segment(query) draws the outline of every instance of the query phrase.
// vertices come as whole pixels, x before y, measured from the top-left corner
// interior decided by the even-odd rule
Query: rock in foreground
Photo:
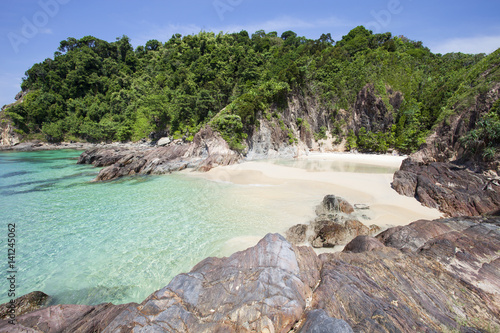
[[[408,226],[389,229],[374,239],[363,237],[355,245],[346,247],[357,251],[316,255],[310,247],[296,247],[277,234],[269,234],[255,246],[226,258],[208,258],[196,265],[190,273],[178,275],[164,288],[154,293],[140,304],[84,306],[80,305],[60,305],[36,311],[19,317],[17,326],[10,326],[5,322],[0,323],[0,332],[288,332],[292,329],[296,332],[328,332],[332,330],[342,332],[437,332],[445,331],[484,332],[500,330],[500,218],[453,218],[443,220],[414,222]]]

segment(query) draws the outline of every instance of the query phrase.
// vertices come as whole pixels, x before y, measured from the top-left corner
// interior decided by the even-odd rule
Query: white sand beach
[[[236,195],[244,195],[249,198],[258,199],[265,205],[278,210],[286,210],[286,218],[270,228],[269,232],[284,232],[290,227],[299,223],[307,223],[315,217],[314,209],[328,193],[343,197],[352,204],[363,204],[369,206],[369,210],[358,210],[360,221],[367,225],[376,224],[384,229],[391,226],[404,225],[419,219],[435,219],[443,216],[439,211],[422,206],[416,199],[400,195],[390,187],[394,174],[405,157],[400,156],[339,153],[312,153],[293,160],[265,161],[251,161],[229,166],[215,168],[206,173],[192,172],[186,174],[219,182],[233,183],[239,186]],[[234,240],[234,243],[242,242],[250,245],[259,238],[249,237],[244,239]]]

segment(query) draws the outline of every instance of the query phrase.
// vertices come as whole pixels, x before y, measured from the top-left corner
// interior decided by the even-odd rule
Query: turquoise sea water
[[[188,271],[203,258],[226,254],[228,241],[243,236],[263,237],[277,217],[275,210],[261,199],[234,194],[241,189],[231,184],[217,183],[180,174],[132,177],[111,182],[97,183],[90,182],[100,170],[88,165],[77,165],[76,161],[81,152],[65,150],[37,152],[0,152],[0,199],[1,225],[0,238],[5,276],[7,271],[7,224],[16,223],[16,235],[17,297],[37,289],[53,296],[53,303],[86,304],[140,302],[157,289],[164,287],[177,274]],[[2,278],[0,304],[8,301],[6,278]]]

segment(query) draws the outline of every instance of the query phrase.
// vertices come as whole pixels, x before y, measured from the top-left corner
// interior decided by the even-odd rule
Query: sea
[[[286,203],[281,207],[268,198],[253,195],[242,186],[224,182],[215,182],[181,173],[152,176],[133,176],[105,182],[93,182],[100,169],[89,165],[80,165],[76,163],[81,151],[71,150],[54,150],[33,152],[0,152],[0,235],[2,278],[0,293],[0,303],[8,302],[12,298],[9,292],[12,286],[8,278],[15,275],[15,297],[37,290],[44,292],[52,297],[51,304],[88,304],[141,302],[153,292],[167,285],[175,275],[188,271],[204,258],[212,256],[225,256],[254,244],[268,232],[283,232],[283,224],[278,221],[305,218],[286,208]],[[275,162],[287,166],[322,170],[318,163],[298,164],[288,161]]]

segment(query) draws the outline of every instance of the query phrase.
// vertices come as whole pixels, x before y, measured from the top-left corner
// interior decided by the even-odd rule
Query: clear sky
[[[184,0],[177,1],[161,0],[85,0],[0,0],[0,106],[13,102],[25,72],[35,63],[53,56],[61,41],[69,37],[80,38],[89,34],[111,42],[123,35],[129,36],[134,47],[145,44],[149,39],[157,39],[165,43],[174,33],[191,34],[201,31],[230,32],[246,30],[251,34],[257,30],[276,31],[280,34],[287,30],[294,30],[298,35],[317,40],[322,33],[331,33],[334,40],[338,40],[356,26],[362,25],[375,32],[391,32],[395,35],[404,35],[413,40],[420,40],[435,53],[459,52],[470,53],[489,53],[500,47],[500,0],[431,0],[363,0],[357,1],[317,0],[300,1],[296,0]]]

